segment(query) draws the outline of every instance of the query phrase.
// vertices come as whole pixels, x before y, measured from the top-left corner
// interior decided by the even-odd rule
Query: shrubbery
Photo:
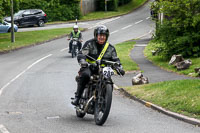
[[[111,0],[107,1],[107,9],[108,11],[112,11],[117,10],[118,4],[118,0]],[[105,0],[97,0],[97,10],[102,11],[106,10],[105,9]]]
[[[198,0],[177,0],[173,2],[166,1],[162,1],[158,3],[161,8],[160,8],[159,12],[165,12],[163,13],[167,16],[166,20],[165,18],[162,25],[158,20],[155,36],[155,41],[160,43],[163,45],[161,46],[160,46],[162,50],[160,54],[169,58],[174,54],[181,54],[186,57],[200,57],[200,1]]]
[[[79,19],[81,15],[80,10],[80,4],[79,6],[80,0],[13,0],[14,2],[14,11],[17,12],[18,10],[27,9],[41,9],[47,14],[48,20],[49,21],[54,21],[71,20],[76,18],[76,15]],[[4,9],[0,10],[0,19],[5,16],[10,16],[10,0],[4,0],[2,1],[0,0],[0,9],[2,8]],[[2,3],[2,7],[1,5]]]
[[[116,11],[119,5],[120,6],[125,5],[126,4],[132,1],[133,0],[110,0],[108,1],[107,2],[107,10],[110,11]],[[97,10],[102,11],[106,10],[105,9],[105,0],[97,0]]]
[[[133,0],[118,0],[119,2],[118,1],[119,6],[126,4],[132,1]]]

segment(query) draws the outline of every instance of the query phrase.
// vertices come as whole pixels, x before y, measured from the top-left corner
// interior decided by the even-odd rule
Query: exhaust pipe
[[[92,96],[88,101],[84,109],[84,112],[87,112],[89,104],[94,98],[94,96]]]

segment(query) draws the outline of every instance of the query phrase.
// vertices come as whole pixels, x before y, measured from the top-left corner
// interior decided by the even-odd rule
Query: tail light
[[[44,16],[47,16],[45,13]]]

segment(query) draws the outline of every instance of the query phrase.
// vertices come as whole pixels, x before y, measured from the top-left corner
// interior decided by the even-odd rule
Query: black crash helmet
[[[109,35],[109,31],[107,27],[103,25],[101,25],[97,27],[94,29],[94,39],[97,40],[97,35],[100,34],[105,34],[106,36],[106,42],[108,39]]]

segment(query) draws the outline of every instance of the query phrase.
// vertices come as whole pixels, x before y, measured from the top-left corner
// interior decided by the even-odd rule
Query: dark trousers
[[[78,48],[79,52],[82,47],[82,44],[79,40],[78,43]],[[72,49],[72,41],[73,43],[72,39],[69,44],[69,51],[73,50]]]
[[[79,74],[78,86],[77,87],[76,97],[80,98],[84,90],[86,85],[89,83],[91,75],[95,74],[99,71],[95,68],[92,67],[94,66],[88,66],[90,67],[82,68],[80,69]]]

